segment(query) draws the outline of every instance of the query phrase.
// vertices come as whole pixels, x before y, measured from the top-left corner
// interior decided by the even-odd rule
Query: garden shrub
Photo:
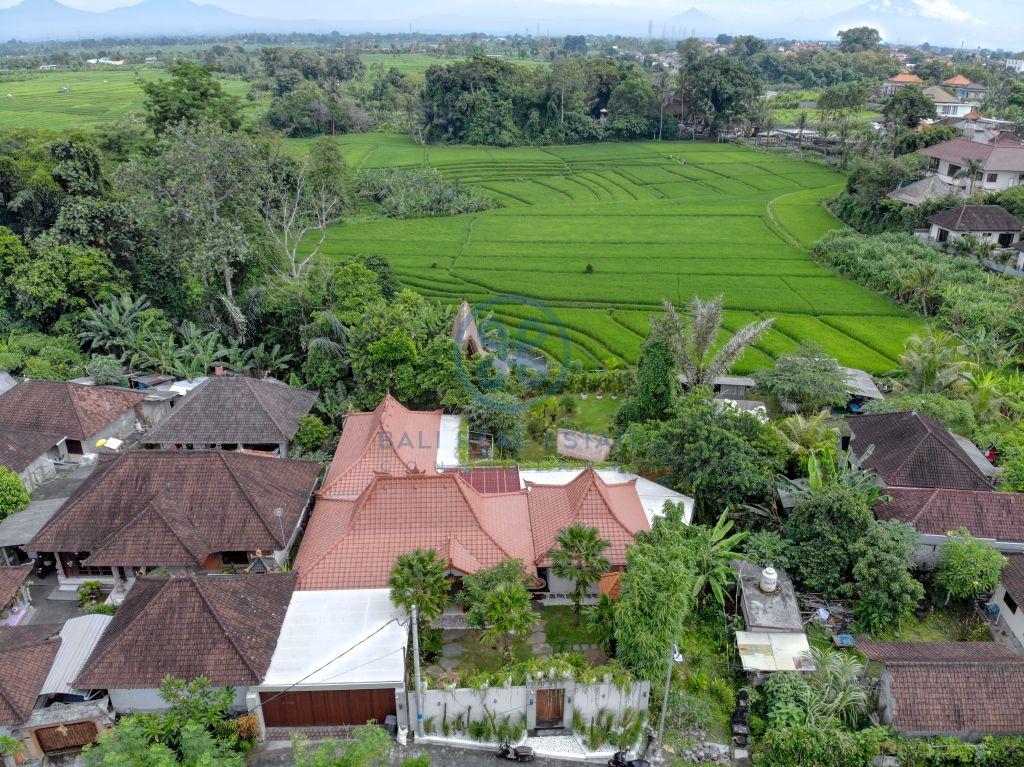
[[[357,174],[355,183],[358,194],[369,198],[380,204],[380,212],[385,216],[395,218],[436,215],[455,215],[483,211],[496,206],[495,200],[483,191],[445,179],[439,170],[431,168],[403,169],[396,168],[363,170]]]

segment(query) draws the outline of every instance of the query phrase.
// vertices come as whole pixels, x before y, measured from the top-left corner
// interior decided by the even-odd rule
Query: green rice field
[[[25,80],[0,81],[0,129],[67,130],[90,129],[114,122],[128,114],[143,115],[143,94],[137,80],[147,81],[166,77],[164,70],[145,68],[137,69],[107,68],[102,70],[78,71],[54,71],[34,73]],[[223,79],[226,92],[243,97],[249,85],[240,79]]]
[[[813,340],[845,364],[879,374],[893,369],[907,337],[923,328],[918,320],[884,298],[855,285],[814,262],[806,251],[829,229],[842,226],[819,202],[837,191],[842,178],[825,168],[726,144],[650,142],[500,149],[481,147],[422,147],[403,136],[364,134],[342,138],[343,150],[351,168],[435,166],[448,176],[488,191],[503,207],[473,215],[402,220],[370,219],[333,226],[323,252],[338,258],[375,252],[388,258],[406,285],[447,302],[470,300],[480,316],[492,315],[516,338],[562,362],[567,354],[590,368],[635,361],[650,320],[665,298],[683,306],[694,297],[725,296],[725,328],[734,330],[759,317],[775,317],[775,324],[737,364],[737,373],[763,367],[804,340]]]

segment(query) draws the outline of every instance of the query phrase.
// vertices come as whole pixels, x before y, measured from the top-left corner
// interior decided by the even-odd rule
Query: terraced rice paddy
[[[697,143],[636,143],[534,148],[419,147],[404,137],[367,134],[343,139],[345,156],[352,168],[435,166],[447,175],[486,190],[504,207],[475,215],[407,220],[368,220],[333,227],[324,252],[339,258],[354,254],[378,253],[387,257],[406,284],[445,301],[470,300],[482,314],[490,313],[518,338],[561,361],[567,338],[571,356],[591,368],[604,367],[609,359],[634,363],[649,322],[665,297],[681,305],[696,297],[726,296],[726,326],[733,330],[758,317],[776,317],[775,325],[737,365],[737,372],[762,367],[806,338],[815,341],[847,365],[878,373],[893,369],[906,337],[919,330],[922,324],[885,299],[847,281],[815,263],[806,250],[829,229],[840,225],[819,203],[842,183],[839,176],[820,167],[732,146]]]
[[[108,68],[94,71],[54,71],[34,73],[25,80],[0,81],[0,129],[69,130],[95,128],[115,121],[128,114],[143,115],[143,94],[137,80],[149,81],[167,76],[163,70]],[[239,79],[223,79],[225,91],[237,96],[245,95],[248,84]]]

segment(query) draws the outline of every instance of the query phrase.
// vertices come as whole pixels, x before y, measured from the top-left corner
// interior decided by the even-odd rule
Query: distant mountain
[[[682,13],[672,16],[667,20],[667,24],[674,29],[676,36],[681,37],[693,34],[699,37],[713,37],[721,33],[729,32],[731,27],[735,26],[721,21],[694,6]]]

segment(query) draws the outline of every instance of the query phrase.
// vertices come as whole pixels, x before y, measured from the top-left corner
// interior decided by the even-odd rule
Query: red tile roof
[[[87,564],[135,566],[186,566],[201,563],[207,554],[225,551],[282,550],[306,506],[318,476],[320,465],[312,462],[260,457],[219,450],[201,451],[135,451],[102,455],[97,468],[39,533],[31,544],[32,550],[92,552]],[[279,507],[285,511],[279,520],[274,513]]]
[[[962,86],[971,85],[971,81],[962,75],[958,74],[941,82],[943,85],[958,86]]]
[[[587,469],[567,485],[533,485],[517,492],[482,494],[458,473],[393,477],[377,476],[359,498],[352,501],[319,499],[295,563],[301,589],[384,588],[396,557],[417,548],[435,549],[451,568],[465,574],[493,566],[506,558],[516,558],[531,566],[546,566],[557,532],[577,521],[596,528],[611,544],[607,554],[613,565],[625,564],[625,549],[637,531],[650,529],[633,482],[607,485],[593,469]]]
[[[945,427],[936,420],[915,412],[895,412],[847,417],[847,422],[852,430],[851,449],[858,455],[863,455],[869,445],[874,445],[874,451],[864,463],[865,467],[874,470],[889,486],[934,488],[939,487],[983,491],[992,489],[991,481],[970,459]]]
[[[23,565],[14,567],[0,567],[0,608],[4,607],[17,593],[26,579],[28,578],[32,571],[32,565],[29,563]]]
[[[38,380],[31,380],[20,383],[0,396],[0,428],[16,429],[61,436],[80,441],[88,440],[141,402],[144,398],[141,393],[117,388]]]
[[[407,409],[388,393],[374,411],[366,413],[351,413],[346,417],[344,429],[326,478],[318,497],[335,500],[354,499],[366,488],[374,477],[380,475],[435,474],[442,411],[414,411]]]
[[[915,83],[919,84],[924,82],[922,79],[916,75],[907,73],[901,73],[888,79],[888,82],[895,83]]]
[[[1024,657],[997,642],[878,642],[867,640],[858,640],[856,647],[870,660],[882,662],[889,666],[908,663],[915,664],[946,664],[989,662],[1024,663]]]
[[[522,488],[521,478],[518,467],[495,467],[453,468],[444,470],[450,473],[457,473],[480,493],[496,493],[515,492]]]
[[[564,485],[530,485],[529,506],[537,566],[550,566],[549,552],[555,545],[558,532],[578,522],[597,529],[602,537],[611,543],[605,554],[613,565],[626,564],[626,547],[632,543],[637,532],[651,529],[635,487],[635,479],[625,483],[609,484],[604,482],[593,468],[586,468],[571,482]]]
[[[309,412],[317,398],[317,392],[299,389],[271,379],[259,380],[244,376],[213,376],[191,391],[166,419],[144,437],[144,444],[274,444],[291,441],[298,429],[300,417]]]
[[[1001,575],[1001,583],[1013,599],[1020,605],[1024,604],[1024,554],[1012,554],[1007,556],[1007,563],[1004,568]]]
[[[1024,542],[1024,494],[935,488],[916,488],[888,487],[884,493],[890,500],[875,505],[875,514],[881,520],[895,520],[913,525],[920,534],[945,535],[950,531],[965,526],[974,536],[1002,541]]]
[[[25,469],[34,461],[59,443],[64,437],[57,435],[0,427],[0,465],[5,467],[17,473]]]
[[[60,626],[30,625],[13,627],[0,626],[0,718],[0,724],[9,727],[21,725],[29,719],[61,643],[59,636]]]
[[[1024,734],[1024,664],[1017,662],[988,662],[968,663],[958,662],[950,664],[899,664],[886,666],[886,670],[891,676],[891,692],[896,704],[892,713],[892,726],[897,732],[910,733],[962,734],[967,736]]]
[[[274,573],[255,575],[213,575],[182,578],[155,577],[138,579],[102,636],[74,684],[83,689],[156,688],[167,675],[189,680],[204,675],[216,686],[247,686],[261,682],[270,663],[295,583],[294,573]]]

